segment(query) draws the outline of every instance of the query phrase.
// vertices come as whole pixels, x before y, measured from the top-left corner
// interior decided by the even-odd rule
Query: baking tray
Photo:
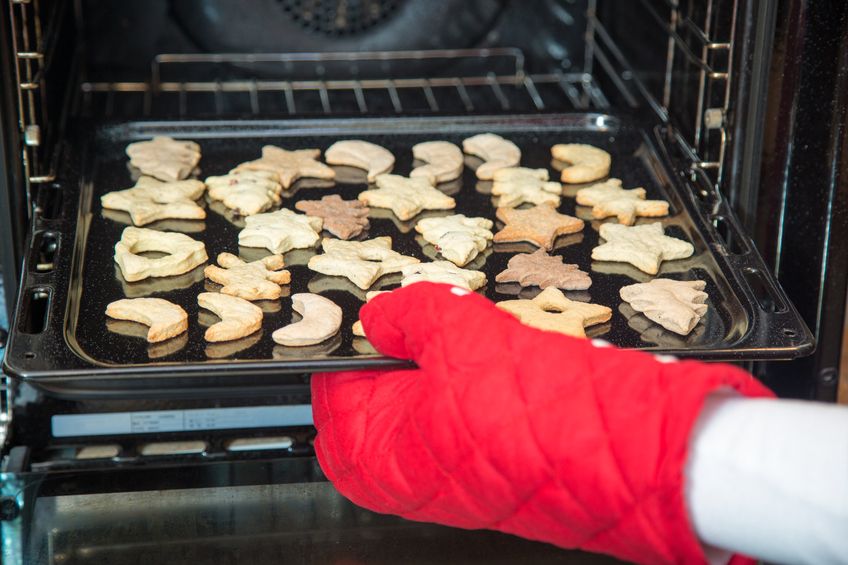
[[[630,265],[593,262],[589,255],[598,242],[598,221],[588,221],[583,233],[560,238],[554,253],[590,272],[594,284],[588,291],[566,293],[572,298],[610,306],[614,313],[611,322],[588,329],[588,334],[619,346],[706,360],[788,359],[808,354],[814,349],[813,337],[718,194],[708,192],[691,179],[675,174],[664,131],[623,116],[600,114],[568,114],[564,115],[299,121],[151,122],[79,125],[79,135],[66,147],[58,184],[43,193],[61,196],[61,204],[45,203],[36,219],[15,321],[4,364],[8,374],[58,392],[108,395],[120,391],[191,391],[204,388],[304,387],[309,372],[405,366],[409,362],[382,357],[350,332],[365,295],[344,278],[324,276],[306,269],[306,260],[318,250],[295,250],[285,255],[293,279],[280,301],[259,303],[266,312],[261,332],[233,343],[207,344],[202,336],[210,317],[196,305],[196,295],[210,287],[199,268],[182,276],[125,283],[113,261],[113,248],[130,219],[125,213],[101,210],[99,198],[103,193],[132,186],[133,180],[124,152],[127,143],[160,135],[193,140],[202,145],[201,178],[225,173],[238,163],[256,158],[265,143],[292,148],[318,147],[324,150],[337,139],[364,139],[388,148],[398,158],[393,172],[407,176],[412,167],[411,147],[417,142],[441,138],[461,145],[462,138],[489,131],[510,139],[522,149],[522,166],[548,168],[553,178],[559,178],[549,150],[554,143],[579,142],[603,147],[613,155],[612,176],[622,178],[625,187],[645,186],[649,197],[669,200],[672,213],[662,220],[668,234],[694,243],[693,258],[664,263],[658,276],[707,281],[709,313],[687,338],[669,333],[623,305],[617,292],[624,285],[651,279]],[[425,261],[435,257],[433,248],[415,237],[414,222],[422,216],[458,213],[495,219],[489,184],[477,180],[470,165],[459,180],[438,187],[457,198],[457,210],[425,213],[409,222],[400,222],[388,210],[372,209],[369,237],[391,235],[394,249]],[[273,344],[271,332],[292,321],[290,293],[318,292],[340,305],[345,313],[340,335],[324,344],[306,348],[288,348]],[[121,297],[160,296],[181,305],[189,313],[189,332],[165,343],[150,345],[139,337],[141,325],[109,321],[103,312],[108,303]],[[269,252],[237,247],[238,219],[204,200],[209,212],[203,222],[165,221],[145,227],[181,231],[205,243],[210,259],[227,250],[251,261]],[[534,296],[534,290],[493,282],[514,252],[533,251],[533,246],[497,245],[468,267],[484,269],[490,282],[481,292],[495,301]],[[290,190],[282,205],[291,209],[296,201],[335,193],[351,199],[367,186],[362,171],[339,167],[336,184],[303,179]],[[568,187],[559,211],[586,218],[587,209],[576,207],[573,187]],[[51,269],[44,273],[45,237],[57,247]],[[381,279],[373,288],[397,287],[397,275]]]

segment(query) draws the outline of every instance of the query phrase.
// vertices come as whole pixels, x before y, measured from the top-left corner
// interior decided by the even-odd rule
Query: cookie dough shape
[[[708,296],[704,290],[707,284],[702,280],[686,281],[659,278],[646,283],[641,283],[625,286],[620,289],[620,297],[636,311],[643,313],[647,318],[672,332],[685,336],[691,332],[705,314],[708,308],[705,302]]]
[[[342,322],[342,309],[330,300],[317,294],[305,293],[292,294],[293,310],[302,316],[301,320],[283,327],[273,332],[272,339],[278,344],[297,347],[313,345],[323,342],[338,333]]]
[[[186,178],[194,171],[201,158],[200,146],[192,141],[176,140],[169,137],[159,136],[151,140],[132,143],[126,147],[126,153],[130,158],[131,165],[139,169],[143,175],[148,175],[163,181],[178,181]]]
[[[592,214],[595,219],[602,219],[612,216],[616,216],[620,224],[633,225],[637,216],[648,217],[668,216],[669,204],[666,200],[645,200],[646,192],[642,187],[627,190],[622,188],[622,181],[618,179],[610,179],[604,182],[577,191],[576,196],[577,205],[592,206]]]
[[[284,189],[288,189],[299,179],[304,177],[330,180],[335,178],[335,172],[331,168],[317,160],[322,152],[318,149],[287,150],[271,145],[267,145],[262,148],[262,155],[260,159],[243,163],[237,166],[230,172],[261,171],[270,172],[276,175],[278,181]]]
[[[114,260],[118,265],[126,282],[133,282],[152,277],[164,277],[183,274],[204,263],[208,258],[204,243],[195,240],[184,234],[160,231],[143,228],[128,227],[123,230],[120,241],[115,245]],[[153,251],[168,254],[159,258],[149,258],[138,254]]]
[[[134,225],[141,226],[163,219],[205,219],[206,211],[196,203],[206,189],[204,183],[196,180],[189,180],[162,182],[147,176],[141,176],[133,187],[124,190],[109,192],[100,197],[102,208],[128,212]]]
[[[322,242],[324,253],[309,259],[308,268],[319,273],[346,277],[362,290],[368,289],[383,275],[402,271],[403,267],[421,262],[417,258],[405,256],[391,249],[392,242],[391,237],[385,236],[363,241],[344,241],[326,238]]]
[[[500,169],[517,166],[521,158],[521,151],[515,144],[495,134],[485,132],[463,140],[463,151],[468,154],[474,155],[485,161],[476,170],[476,177],[481,180],[492,180],[495,172]]]
[[[426,164],[412,170],[409,177],[416,178],[425,178],[432,185],[457,179],[462,174],[464,158],[461,149],[452,143],[444,141],[431,141],[416,144],[412,148],[413,158]]]
[[[110,318],[133,321],[149,326],[146,338],[148,342],[153,343],[165,341],[186,331],[188,327],[188,315],[181,307],[166,300],[158,298],[134,298],[117,300],[108,304],[105,312]]]
[[[391,152],[380,146],[369,142],[358,140],[344,140],[333,143],[327,150],[325,156],[327,164],[349,166],[366,170],[368,183],[374,182],[377,176],[391,171],[395,162],[395,158]]]
[[[562,182],[573,184],[591,182],[604,178],[609,174],[611,163],[611,157],[609,153],[596,147],[585,144],[556,144],[551,149],[552,158],[571,164],[562,170],[561,175]]]
[[[234,170],[226,175],[209,177],[205,180],[210,198],[220,202],[240,216],[248,216],[264,212],[281,202],[282,185],[278,182],[279,176],[274,172],[259,170]]]
[[[576,337],[585,337],[585,327],[608,321],[612,315],[612,310],[604,306],[574,301],[570,300],[559,290],[553,287],[548,287],[532,299],[521,299],[498,302],[496,306],[514,315],[524,324],[542,330],[556,332]]]
[[[369,208],[358,200],[344,200],[337,194],[325,196],[319,200],[310,200],[298,201],[295,205],[296,209],[305,213],[310,216],[322,218],[323,222],[323,229],[341,239],[347,240],[359,235],[370,226],[368,218]]]
[[[584,225],[583,221],[572,216],[558,213],[552,205],[542,205],[527,209],[498,208],[496,215],[499,220],[505,223],[504,228],[494,235],[493,242],[498,243],[527,242],[550,251],[558,236],[582,231]]]
[[[226,252],[218,255],[217,261],[220,266],[210,265],[204,269],[204,275],[211,280],[222,285],[221,293],[251,301],[256,300],[274,300],[280,297],[282,292],[279,285],[291,283],[291,276],[289,271],[283,270],[284,260],[281,255],[270,255],[259,260],[248,263],[236,256]]]
[[[407,266],[402,269],[403,278],[400,286],[407,286],[419,282],[431,282],[448,284],[471,290],[476,290],[484,286],[488,282],[484,272],[473,270],[463,269],[448,261],[436,261],[428,263],[423,263]]]
[[[460,214],[443,217],[427,218],[418,221],[414,229],[445,258],[460,267],[470,262],[487,247],[493,236],[492,230],[493,222],[487,219],[478,217],[468,217]]]
[[[197,300],[200,307],[210,310],[222,320],[214,324],[205,331],[204,337],[206,341],[213,342],[229,341],[239,339],[249,335],[260,329],[263,316],[262,310],[257,306],[244,299],[219,293],[205,292],[198,295]]]
[[[562,257],[548,255],[542,248],[533,253],[517,254],[509,259],[507,269],[496,275],[495,281],[501,283],[516,282],[523,287],[532,286],[537,286],[543,289],[551,287],[567,290],[586,290],[591,286],[592,282],[589,274],[579,269],[577,264],[565,264]]]
[[[276,254],[282,254],[292,249],[299,249],[312,247],[318,242],[323,223],[322,218],[299,214],[287,209],[282,209],[274,212],[258,214],[246,217],[245,222],[246,227],[239,233],[238,240],[239,245],[246,247],[252,247],[265,248]]]
[[[522,167],[511,167],[495,171],[491,194],[499,197],[497,207],[513,208],[525,203],[530,203],[535,205],[550,204],[556,207],[560,204],[560,196],[562,192],[562,185],[558,182],[550,182],[547,169],[533,169]]]
[[[602,224],[599,231],[600,237],[607,242],[592,249],[592,259],[600,261],[612,261],[629,263],[643,272],[653,275],[657,274],[662,261],[688,258],[693,255],[694,249],[693,245],[685,241],[665,235],[663,225],[659,222],[631,227],[618,224]]]
[[[455,208],[456,204],[455,200],[431,186],[428,180],[424,178],[408,178],[398,175],[384,174],[376,177],[377,189],[364,191],[359,194],[358,199],[371,206],[378,208],[388,208],[402,221],[408,220],[425,210],[443,210]]]

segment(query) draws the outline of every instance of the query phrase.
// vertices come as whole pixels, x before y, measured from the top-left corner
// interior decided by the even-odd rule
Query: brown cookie
[[[498,243],[529,242],[548,250],[552,249],[557,236],[583,231],[584,221],[572,216],[558,213],[552,205],[541,205],[527,209],[499,208],[496,214],[497,218],[506,224],[503,229],[494,235],[493,242]]]
[[[542,248],[531,254],[524,253],[513,256],[508,263],[508,268],[497,275],[495,279],[498,283],[518,282],[522,287],[529,286],[538,286],[542,289],[549,287],[554,287],[566,290],[584,290],[590,287],[592,281],[587,273],[579,269],[577,265],[564,263],[563,258],[549,255]]]
[[[340,239],[347,240],[359,235],[370,226],[368,218],[369,208],[358,200],[344,200],[337,194],[325,196],[319,200],[298,201],[295,205],[296,209],[305,213],[310,216],[319,217],[324,220],[323,228]]]

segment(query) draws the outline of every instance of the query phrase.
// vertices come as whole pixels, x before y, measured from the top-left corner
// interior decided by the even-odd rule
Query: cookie
[[[352,332],[354,336],[361,337],[365,337],[365,332],[361,320],[357,319],[357,320],[352,326]],[[374,297],[389,291],[369,291],[366,295],[366,302],[370,302]]]
[[[500,169],[517,166],[521,158],[521,151],[515,144],[495,134],[485,132],[463,140],[463,151],[468,154],[476,156],[485,161],[476,170],[476,177],[481,180],[492,180],[495,172]]]
[[[592,182],[604,178],[610,173],[611,157],[609,153],[596,147],[585,144],[556,144],[551,149],[551,153],[554,159],[570,164],[561,171],[561,181],[572,184]]]
[[[163,219],[203,219],[207,216],[205,210],[197,204],[196,200],[201,197],[206,188],[203,182],[192,180],[162,182],[147,176],[141,176],[133,187],[123,190],[110,192],[101,196],[101,206],[105,209],[118,210],[128,212],[134,225],[141,226]]]
[[[583,220],[567,215],[558,213],[552,205],[541,205],[527,209],[498,208],[496,215],[499,220],[505,223],[504,228],[494,235],[493,242],[498,243],[527,242],[550,251],[553,247],[557,237],[561,235],[576,233],[582,231],[584,224]]]
[[[259,307],[244,299],[219,293],[204,292],[198,295],[197,302],[200,307],[211,311],[222,320],[214,324],[205,331],[204,337],[206,341],[213,342],[229,341],[239,339],[249,335],[260,329],[262,323],[263,313]]]
[[[209,177],[205,180],[210,198],[223,203],[225,207],[233,211],[240,216],[248,216],[264,212],[277,205],[281,202],[282,185],[278,182],[279,176],[274,172],[258,170],[244,170],[242,171],[232,171],[226,175]]]
[[[284,189],[288,189],[299,179],[304,177],[330,180],[335,178],[335,173],[332,168],[318,161],[321,153],[319,149],[286,150],[272,145],[267,145],[262,148],[262,155],[260,159],[243,163],[234,168],[230,173],[237,173],[247,171],[263,171],[275,174],[279,183]]]
[[[708,308],[705,302],[708,296],[704,291],[706,283],[700,280],[688,281],[681,281],[659,278],[646,283],[639,283],[622,287],[620,291],[621,299],[628,303],[636,311],[644,314],[647,318],[668,330],[684,336],[689,334],[705,314]]]
[[[377,176],[391,171],[395,163],[395,159],[392,153],[383,147],[369,142],[358,140],[342,140],[331,145],[326,151],[325,158],[328,164],[348,166],[366,170],[368,183],[374,182]]]
[[[132,143],[126,147],[126,153],[130,158],[130,164],[139,169],[142,174],[151,176],[163,181],[177,181],[187,178],[197,166],[201,157],[200,146],[192,141],[176,140],[169,137],[159,136],[151,140]]]
[[[612,315],[612,310],[608,307],[569,300],[561,291],[553,287],[548,287],[532,299],[521,299],[498,302],[496,306],[514,315],[524,324],[542,330],[556,332],[576,337],[585,337],[585,328],[589,326],[602,323],[608,321]]]
[[[592,214],[595,219],[602,219],[612,216],[616,216],[620,224],[633,225],[637,216],[648,217],[668,216],[669,202],[662,200],[645,200],[646,190],[640,187],[628,190],[621,188],[622,183],[621,179],[610,179],[604,182],[576,191],[576,201],[579,205],[592,206]]]
[[[548,204],[559,207],[562,188],[561,183],[548,181],[549,175],[547,169],[533,169],[522,167],[510,167],[495,171],[492,184],[491,195],[498,196],[497,207],[513,208],[526,203],[537,205]]]
[[[462,151],[452,143],[444,141],[431,141],[416,144],[412,148],[413,158],[426,164],[412,170],[410,174],[411,178],[421,177],[427,179],[430,184],[434,186],[439,183],[447,182],[457,179],[462,173],[464,162]]]
[[[630,227],[625,225],[605,223],[601,225],[599,232],[601,238],[607,241],[592,250],[592,259],[599,261],[614,261],[628,263],[646,273],[653,275],[657,274],[662,261],[681,259],[692,256],[695,248],[688,242],[664,235],[664,228],[660,222]]]
[[[443,257],[459,266],[463,266],[472,261],[481,252],[486,249],[493,236],[492,230],[493,222],[485,218],[469,217],[460,214],[442,217],[426,218],[419,221],[415,226],[415,230],[420,233],[425,241],[433,245]]]
[[[509,259],[507,269],[496,275],[495,281],[501,283],[517,282],[523,287],[530,286],[537,286],[543,289],[550,287],[559,288],[565,290],[584,290],[589,288],[592,282],[588,274],[574,264],[565,264],[562,257],[550,256],[542,248],[533,253],[526,253],[515,255]]]
[[[105,313],[111,318],[137,322],[149,326],[146,337],[148,342],[153,343],[165,341],[186,331],[188,327],[188,315],[181,307],[166,300],[158,298],[134,298],[117,300],[108,304]]]
[[[323,229],[341,239],[347,240],[359,235],[370,226],[368,218],[369,208],[358,200],[344,200],[338,195],[326,195],[320,200],[308,200],[298,201],[295,205],[296,209],[305,213],[310,216],[322,218],[323,222]]]
[[[338,333],[342,322],[342,309],[330,300],[317,294],[305,293],[292,294],[293,310],[303,317],[300,321],[290,324],[273,332],[272,339],[278,344],[297,347],[313,345],[323,342]]]
[[[484,272],[472,270],[463,269],[448,261],[436,261],[428,263],[423,263],[406,266],[402,268],[403,278],[400,286],[407,286],[419,282],[432,282],[449,284],[470,290],[476,290],[484,286],[488,282]]]
[[[275,300],[281,296],[281,290],[280,285],[291,283],[291,276],[288,270],[283,270],[284,262],[282,255],[270,255],[260,260],[248,263],[231,253],[222,253],[217,256],[217,261],[220,266],[210,265],[204,269],[204,275],[214,282],[222,285],[221,293],[241,298],[247,300]]]
[[[123,230],[120,241],[115,245],[114,260],[118,265],[125,280],[129,282],[137,281],[150,277],[164,277],[186,273],[205,262],[208,258],[204,244],[180,233],[164,232],[143,228],[128,227]],[[146,257],[139,254],[152,251],[166,253],[164,257],[154,258]]]
[[[455,208],[456,204],[455,200],[432,187],[425,178],[408,178],[398,175],[384,174],[376,177],[377,189],[363,191],[358,196],[359,200],[373,207],[390,209],[402,221],[408,220],[425,210],[443,210]]]
[[[358,287],[364,290],[369,288],[382,276],[389,273],[400,272],[403,267],[421,262],[416,258],[408,257],[396,252],[391,249],[392,241],[390,237],[384,236],[364,241],[344,241],[326,238],[322,242],[324,253],[310,258],[307,268],[322,274],[346,277]]]
[[[245,222],[246,227],[239,233],[238,242],[240,246],[264,248],[276,254],[282,254],[292,249],[308,248],[314,246],[319,240],[323,222],[320,218],[299,214],[287,209],[282,209],[275,212],[258,214],[246,217]]]

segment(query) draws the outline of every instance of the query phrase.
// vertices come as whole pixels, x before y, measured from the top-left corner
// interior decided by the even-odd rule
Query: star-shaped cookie
[[[443,217],[426,218],[419,221],[414,229],[423,236],[424,240],[433,245],[438,252],[446,259],[459,266],[463,266],[470,262],[487,247],[488,243],[493,237],[491,230],[493,222],[485,218],[469,217],[460,214]]]
[[[577,218],[556,212],[555,207],[548,205],[541,205],[527,209],[498,208],[496,215],[499,220],[505,223],[504,228],[494,235],[493,242],[498,243],[527,242],[551,251],[557,236],[580,232],[584,226],[584,222]]]
[[[408,178],[399,175],[383,174],[376,177],[377,189],[364,191],[357,196],[359,200],[373,207],[391,209],[400,220],[409,220],[424,210],[443,210],[455,208],[456,204],[455,200],[432,187],[427,179],[422,177]]]
[[[475,290],[485,285],[487,281],[486,275],[480,271],[463,269],[448,261],[436,261],[428,263],[423,263],[407,266],[402,268],[403,278],[400,286],[407,286],[414,283],[423,281],[449,284],[471,290]]]
[[[275,212],[252,215],[245,218],[246,227],[239,233],[238,242],[240,246],[265,248],[276,254],[281,254],[293,249],[312,247],[319,240],[323,222],[320,218],[299,214],[286,209],[282,209]]]
[[[653,275],[657,274],[662,261],[689,258],[694,252],[693,245],[685,241],[664,235],[664,228],[660,222],[632,227],[618,224],[602,224],[599,231],[600,237],[607,241],[592,250],[592,259],[600,261],[614,261],[628,263],[646,273]]]
[[[295,204],[295,208],[309,215],[322,218],[324,222],[323,229],[341,239],[350,239],[360,234],[369,227],[368,215],[369,211],[368,207],[358,200],[344,200],[338,195],[326,195],[320,200],[312,200],[300,201]]]
[[[392,242],[391,237],[385,236],[363,241],[347,241],[325,238],[322,242],[324,253],[310,258],[308,268],[321,274],[344,276],[361,289],[368,289],[382,276],[389,273],[400,272],[403,267],[421,262],[416,258],[408,257],[396,252],[391,249]]]
[[[205,183],[195,180],[161,182],[151,177],[141,176],[135,186],[128,189],[106,193],[101,198],[102,208],[128,212],[134,225],[141,226],[163,219],[205,219],[206,211],[195,202],[205,191]]]
[[[559,182],[550,182],[547,169],[533,169],[522,167],[510,167],[495,171],[493,179],[491,194],[499,197],[497,207],[513,208],[525,203],[530,203],[536,205],[544,204],[559,205],[562,186]]]
[[[637,216],[648,217],[668,216],[669,204],[666,200],[645,200],[646,190],[640,187],[628,190],[622,188],[622,180],[614,178],[579,190],[576,194],[576,202],[583,206],[592,206],[592,214],[595,219],[601,219],[616,215],[620,224],[633,225]]]
[[[531,286],[538,286],[542,289],[553,287],[565,290],[584,290],[589,288],[592,282],[588,274],[580,269],[576,264],[565,264],[562,257],[548,255],[543,248],[533,253],[526,253],[515,255],[509,259],[507,269],[498,274],[495,279],[499,283],[518,282],[522,287]]]
[[[316,160],[322,152],[318,149],[305,149],[289,151],[272,145],[267,145],[262,148],[262,157],[256,160],[243,163],[237,166],[232,172],[247,171],[269,171],[274,173],[278,176],[278,180],[284,189],[289,189],[294,182],[303,177],[323,179],[335,179],[335,173],[332,168]]]
[[[511,300],[495,303],[498,307],[514,315],[524,324],[542,330],[556,332],[577,337],[585,337],[585,327],[608,321],[612,315],[612,310],[604,306],[579,302],[570,300],[559,290],[553,287],[548,287],[532,299],[523,299]]]

